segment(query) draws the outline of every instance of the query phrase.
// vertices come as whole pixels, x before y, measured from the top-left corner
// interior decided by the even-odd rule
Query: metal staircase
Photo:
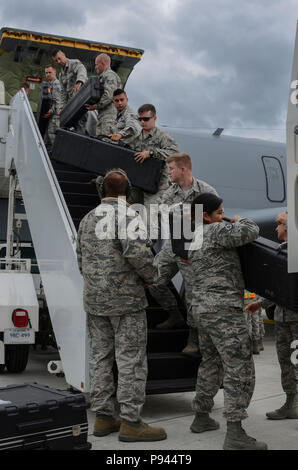
[[[17,172],[31,235],[53,327],[66,379],[69,384],[79,390],[87,392],[89,388],[88,381],[89,374],[88,365],[88,340],[86,326],[86,318],[82,303],[83,293],[83,281],[78,269],[75,248],[76,231],[82,218],[100,202],[95,185],[91,181],[96,175],[50,160],[39,132],[27,98],[22,91],[15,96],[8,114],[8,128],[4,164],[7,175],[13,164]],[[161,322],[168,316],[147,293],[149,302],[147,311],[148,327],[148,374],[147,393],[163,393],[194,390],[199,362],[199,358],[185,356],[180,353],[187,341],[188,329],[160,331],[154,328],[156,324]],[[173,290],[183,310],[183,305],[177,292],[172,284]]]

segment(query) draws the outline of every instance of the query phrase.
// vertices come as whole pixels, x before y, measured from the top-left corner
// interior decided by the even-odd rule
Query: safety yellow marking
[[[132,57],[140,59],[142,56],[142,52],[132,49],[125,49],[97,43],[88,42],[84,42],[77,40],[73,40],[66,38],[61,38],[53,36],[49,36],[41,35],[31,33],[19,32],[7,30],[2,32],[2,38],[10,38],[20,40],[36,42],[41,42],[47,44],[56,45],[74,48],[106,53]]]

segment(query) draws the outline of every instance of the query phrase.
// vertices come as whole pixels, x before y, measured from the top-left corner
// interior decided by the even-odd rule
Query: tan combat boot
[[[199,351],[199,345],[198,332],[197,328],[194,328],[190,327],[189,330],[189,334],[187,344],[185,348],[182,351],[183,354],[190,354],[188,355],[197,354]]]
[[[227,421],[227,431],[223,447],[224,450],[267,450],[268,446],[264,442],[258,441],[250,436],[248,436],[244,430],[241,425],[241,421],[237,422],[231,422]]]
[[[280,408],[274,411],[266,413],[267,418],[272,420],[293,419],[298,419],[298,393],[294,393],[290,394],[287,394],[287,396],[285,404]]]
[[[202,432],[214,430],[219,429],[220,426],[218,422],[209,417],[209,413],[199,413],[197,412],[193,421],[190,427],[190,430],[195,433],[202,433]]]
[[[262,338],[261,338],[258,343],[259,343],[259,349],[260,351],[264,351],[264,347]]]
[[[178,308],[169,311],[169,318],[165,321],[161,323],[156,326],[157,329],[165,329],[180,328],[184,326],[185,325],[185,321],[183,317]]]
[[[105,436],[111,433],[119,431],[121,423],[121,421],[119,418],[117,419],[112,416],[107,416],[101,415],[103,416],[96,416],[93,433],[94,436],[101,437]]]
[[[122,421],[120,429],[119,438],[120,441],[128,442],[147,441],[157,441],[166,439],[167,435],[164,429],[156,427],[152,427],[142,422],[142,421],[135,423],[124,421]]]

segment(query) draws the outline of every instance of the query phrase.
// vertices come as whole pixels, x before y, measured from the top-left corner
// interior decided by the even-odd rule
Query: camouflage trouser
[[[53,145],[55,138],[55,132],[60,125],[60,119],[58,115],[53,115],[49,120],[46,132],[44,137],[44,141],[47,149],[51,149]]]
[[[291,361],[291,355],[293,351],[291,348],[291,344],[293,340],[298,340],[298,321],[287,322],[283,322],[275,321],[275,326],[276,346],[278,358],[281,370],[281,379],[282,387],[285,393],[297,393],[297,382],[298,366],[295,366]]]
[[[147,329],[146,312],[142,311],[136,314],[113,316],[98,316],[88,314],[87,319],[90,338],[90,394],[92,410],[101,415],[114,415],[114,401],[113,396],[115,389],[112,368],[115,359],[118,369],[117,400],[120,406],[120,418],[134,422],[139,420],[141,408],[144,403],[147,374],[147,359],[146,355]]]
[[[258,340],[262,339],[265,335],[265,332],[263,319],[262,315],[262,311],[261,309],[256,312],[252,314],[245,312],[245,317],[247,321],[249,330],[250,337],[254,340]]]
[[[223,381],[224,393],[224,402],[225,408],[224,415],[228,421],[240,421],[247,417],[246,409],[249,405],[253,393],[255,382],[255,375],[251,344],[245,319],[242,310],[235,309],[228,312],[212,313],[198,313],[193,305],[193,315],[196,321],[199,334],[200,350],[202,354],[202,361],[199,365],[196,389],[196,395],[193,402],[195,412],[210,412],[214,404],[213,400]]]
[[[108,112],[107,113],[101,112],[98,113],[98,121],[96,127],[96,135],[109,135],[114,133],[115,122],[116,114],[116,107],[114,113]]]
[[[156,300],[164,310],[174,310],[177,306],[177,302],[174,295],[167,286],[176,273],[180,271],[184,281],[185,287],[185,300],[187,311],[187,324],[191,327],[196,327],[196,324],[192,316],[192,309],[191,305],[192,299],[192,274],[190,266],[180,261],[179,257],[175,256],[169,247],[169,242],[167,240],[163,247],[155,257],[154,263],[158,271],[158,277],[155,283],[149,287],[149,292]]]

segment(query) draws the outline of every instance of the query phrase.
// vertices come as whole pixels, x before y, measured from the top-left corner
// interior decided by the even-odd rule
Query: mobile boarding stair
[[[9,177],[11,168],[15,167],[24,204],[35,253],[61,361],[57,368],[63,370],[67,383],[74,388],[84,392],[89,391],[89,380],[88,342],[86,326],[86,315],[83,308],[83,281],[77,265],[76,252],[76,232],[81,219],[100,202],[95,186],[91,181],[96,175],[56,162],[51,162],[46,150],[26,95],[21,90],[14,98],[10,107],[0,107],[1,116],[0,125],[4,143],[0,155],[0,165],[5,168],[5,174]],[[199,357],[182,356],[181,352],[187,341],[188,329],[159,331],[152,327],[166,319],[167,315],[148,295],[150,305],[147,311],[148,325],[148,372],[147,393],[163,393],[194,390],[195,386]],[[183,311],[183,305],[176,289],[171,285]]]

